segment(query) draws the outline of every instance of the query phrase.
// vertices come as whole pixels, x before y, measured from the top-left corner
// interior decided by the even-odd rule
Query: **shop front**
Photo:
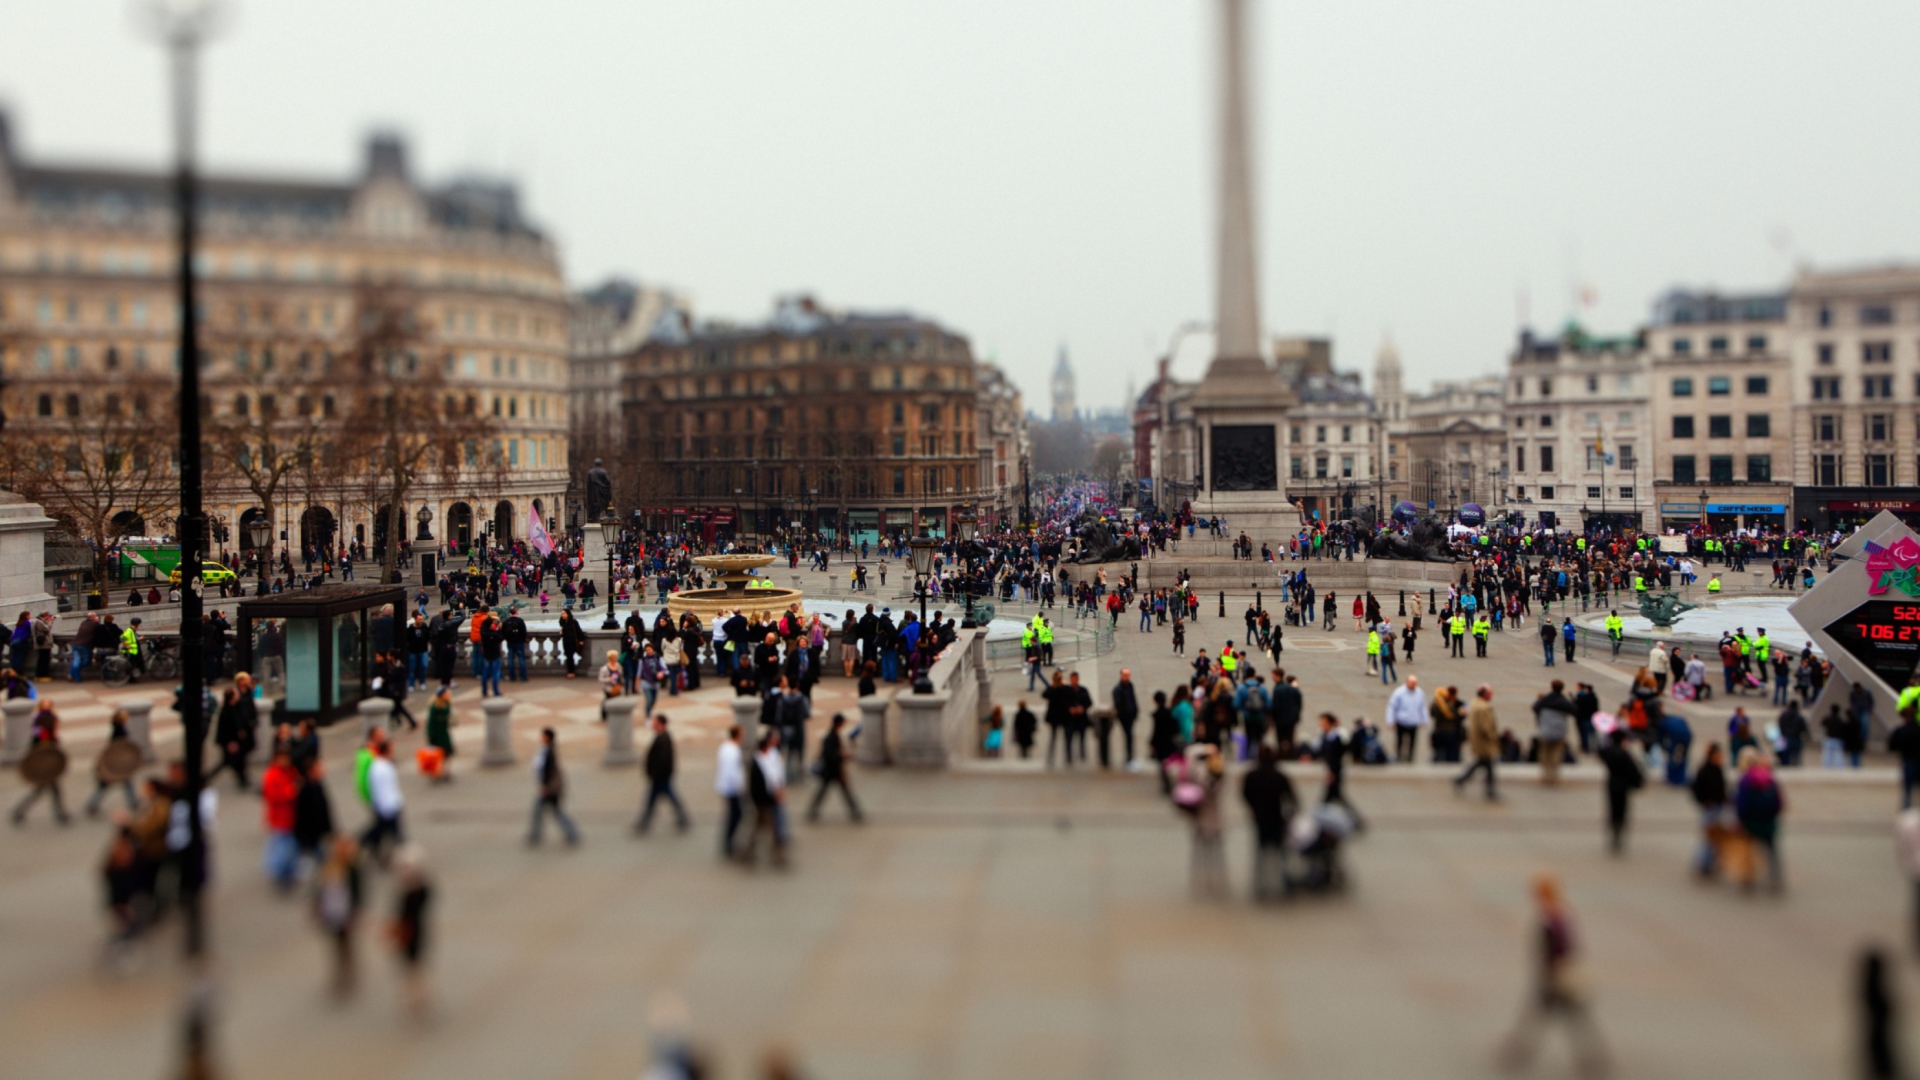
[[[850,509],[847,513],[847,525],[849,542],[855,545],[868,544],[878,544],[880,537],[880,512],[872,509]]]
[[[1795,529],[1818,531],[1838,530],[1846,531],[1866,523],[1882,511],[1893,513],[1909,526],[1920,527],[1920,488],[1875,488],[1873,498],[1861,498],[1862,489],[1857,488],[1801,488],[1795,490],[1792,509]]]
[[[1705,486],[1664,484],[1656,487],[1658,516],[1654,524],[1657,531],[1686,532],[1705,527],[1715,533],[1727,534],[1742,530],[1777,533],[1786,527],[1793,490],[1787,485],[1735,485],[1718,489],[1709,484]]]

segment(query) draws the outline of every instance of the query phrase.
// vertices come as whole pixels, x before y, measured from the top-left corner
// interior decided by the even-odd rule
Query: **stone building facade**
[[[530,507],[552,517],[566,487],[568,469],[567,300],[554,244],[522,216],[512,185],[470,179],[430,188],[413,177],[397,136],[370,139],[362,171],[354,179],[268,179],[216,175],[203,177],[199,265],[206,416],[211,424],[236,413],[332,417],[328,374],[334,354],[352,339],[371,290],[405,310],[410,342],[392,361],[445,380],[449,400],[494,419],[491,444],[469,454],[488,465],[416,484],[401,512],[414,536],[421,516],[436,540],[524,536]],[[115,385],[150,374],[169,383],[177,362],[176,224],[166,172],[32,161],[21,153],[0,113],[0,349],[4,350],[10,432],[74,431],[119,401]],[[265,507],[249,489],[211,468],[205,502],[215,533],[243,552],[252,547],[247,524],[267,517],[279,546],[318,548],[354,540],[376,544],[385,519],[354,482],[291,482]],[[264,396],[247,389],[275,368],[301,372],[303,392]],[[124,524],[130,532],[170,533],[172,511]]]
[[[1508,360],[1505,407],[1513,506],[1532,524],[1576,529],[1606,521],[1615,527],[1644,526],[1649,521],[1651,468],[1646,456],[1651,437],[1648,401],[1648,367],[1642,334],[1611,338],[1598,337],[1571,323],[1560,335],[1545,338],[1523,330]]]
[[[865,314],[829,311],[807,296],[783,297],[769,321],[753,326],[714,324],[665,328],[624,358],[622,405],[627,453],[622,467],[638,471],[634,503],[617,509],[636,513],[650,528],[692,531],[710,537],[765,537],[794,527],[858,540],[925,532],[943,536],[964,507],[979,513],[999,507],[998,447],[990,471],[982,447],[982,370],[966,338],[934,322],[905,314]]]

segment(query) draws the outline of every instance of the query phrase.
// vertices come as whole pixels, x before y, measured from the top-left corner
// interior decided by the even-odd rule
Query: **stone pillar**
[[[602,762],[604,767],[616,768],[632,766],[639,760],[634,748],[634,716],[639,699],[634,696],[623,695],[605,699],[602,706],[603,719],[606,726],[606,749]]]
[[[10,492],[0,492],[0,608],[11,616],[22,610],[36,612],[55,609],[54,599],[45,591],[44,556],[44,534],[56,525],[43,511],[42,507]]]
[[[750,755],[755,752],[759,734],[758,728],[762,701],[761,697],[736,695],[729,699],[733,711],[734,723],[741,728],[741,745],[744,753]]]
[[[977,632],[970,646],[970,655],[973,662],[977,682],[979,702],[977,708],[978,716],[983,722],[991,717],[993,706],[992,672],[987,662],[986,643],[986,633],[983,628]],[[1010,730],[1006,734],[1010,736]]]
[[[485,747],[480,764],[484,767],[498,767],[515,765],[517,758],[512,742],[511,715],[514,703],[511,699],[501,696],[495,696],[483,700],[482,707],[484,713]]]
[[[127,701],[122,707],[127,713],[126,728],[129,740],[140,748],[143,762],[150,764],[158,760],[151,737],[151,712],[153,705],[151,700],[135,699]]]
[[[0,702],[0,711],[4,716],[4,740],[0,742],[0,765],[11,765],[21,761],[30,745],[32,718],[38,706],[34,699],[18,698]]]
[[[890,764],[891,757],[888,745],[886,717],[892,696],[876,693],[856,699],[861,715],[861,735],[857,751],[857,760],[862,765],[875,766]]]
[[[587,613],[592,619],[592,625],[598,626],[606,611],[600,605],[610,600],[610,584],[606,573],[608,548],[597,522],[585,522],[580,579],[593,579],[600,594],[595,600],[596,607]],[[588,625],[587,620],[582,620],[582,626]],[[581,616],[576,608],[576,618]]]
[[[389,699],[382,697],[368,697],[359,702],[357,708],[360,721],[360,737],[363,742],[374,729],[384,729],[392,711],[392,704]]]
[[[935,767],[944,767],[948,760],[944,728],[945,709],[952,696],[950,692],[938,691],[930,694],[905,693],[896,696],[895,703],[901,708],[901,729],[896,762],[901,765]]]

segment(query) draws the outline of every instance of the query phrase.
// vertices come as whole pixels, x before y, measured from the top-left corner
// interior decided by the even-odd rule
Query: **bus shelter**
[[[350,714],[369,692],[374,654],[381,646],[374,639],[379,636],[392,637],[392,618],[405,612],[407,589],[390,585],[341,583],[241,600],[236,629],[237,669],[251,672],[264,684],[272,684],[277,670],[286,720],[312,719],[323,725]],[[383,612],[390,604],[393,615],[383,619]]]

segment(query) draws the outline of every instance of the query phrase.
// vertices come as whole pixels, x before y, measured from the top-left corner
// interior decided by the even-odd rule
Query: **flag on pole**
[[[546,527],[538,511],[530,506],[528,522],[528,539],[533,548],[543,557],[551,553],[554,547]]]

